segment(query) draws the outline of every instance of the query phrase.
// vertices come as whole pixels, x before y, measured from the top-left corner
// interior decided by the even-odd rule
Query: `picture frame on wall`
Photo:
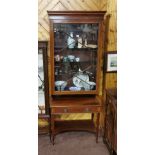
[[[105,52],[105,72],[109,73],[113,73],[117,72],[117,51],[111,51],[109,52]]]

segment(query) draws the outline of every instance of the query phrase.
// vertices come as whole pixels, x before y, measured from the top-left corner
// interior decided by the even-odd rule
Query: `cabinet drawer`
[[[86,106],[88,107],[52,107],[52,111],[51,109],[52,114],[55,113],[90,113],[95,112],[93,113],[97,112],[100,112],[100,109],[102,108],[98,107],[93,107],[89,106],[91,107]]]

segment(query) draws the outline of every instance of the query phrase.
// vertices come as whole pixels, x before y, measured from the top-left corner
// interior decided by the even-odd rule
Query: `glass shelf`
[[[82,47],[84,48],[79,48],[75,47],[71,49],[70,48],[66,48],[63,50],[67,50],[68,52],[68,50],[73,51],[81,51],[79,50],[84,51],[93,51],[93,52],[99,49],[97,48],[85,47],[86,48]],[[59,46],[55,47],[55,52],[63,51],[62,47],[63,48],[62,46],[57,47]]]

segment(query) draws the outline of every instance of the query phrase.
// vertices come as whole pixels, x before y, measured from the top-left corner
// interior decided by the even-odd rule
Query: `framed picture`
[[[109,51],[111,52],[106,52],[105,55],[105,72],[117,72],[117,51]]]

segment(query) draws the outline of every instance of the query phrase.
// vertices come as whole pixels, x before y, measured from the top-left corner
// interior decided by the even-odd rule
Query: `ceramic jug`
[[[73,38],[73,32],[70,32],[70,36],[68,37],[67,42],[68,48],[74,48],[75,44],[75,40]]]

